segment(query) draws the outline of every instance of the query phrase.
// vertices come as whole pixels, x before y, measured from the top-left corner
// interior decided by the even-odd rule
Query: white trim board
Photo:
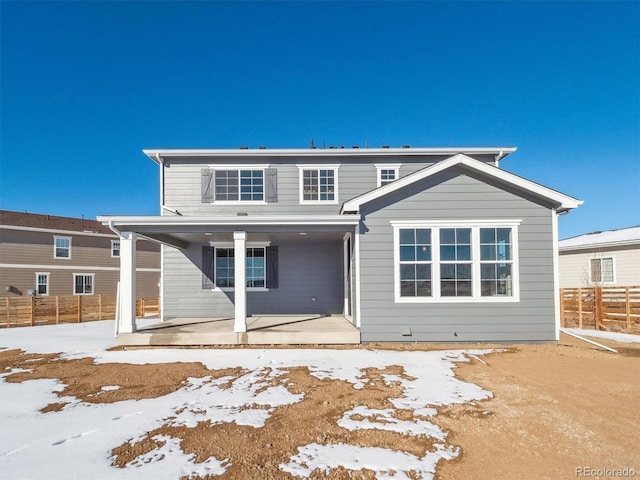
[[[61,234],[65,236],[71,236],[75,235],[90,236],[112,238],[118,238],[116,235],[112,234],[97,233],[85,231],[66,230],[54,229],[43,228],[29,227],[18,226],[12,225],[0,225],[0,229],[27,231],[50,233],[57,234]]]
[[[0,263],[0,268],[34,269],[64,270],[85,270],[108,271],[119,271],[121,267],[112,267],[90,266],[67,265],[61,266],[56,265],[34,264],[20,264]],[[136,268],[136,271],[143,272],[160,272],[161,268]]]

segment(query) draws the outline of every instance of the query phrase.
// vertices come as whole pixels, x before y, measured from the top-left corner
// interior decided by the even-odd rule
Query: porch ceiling
[[[215,241],[222,242],[233,241],[233,231],[245,231],[252,241],[292,241],[301,242],[339,240],[348,232],[353,232],[360,219],[360,215],[326,215],[308,216],[271,216],[267,217],[247,216],[232,217],[186,216],[173,217],[157,216],[133,217],[99,216],[98,220],[116,230],[133,232],[152,240],[179,248],[187,248],[189,243],[206,243]]]

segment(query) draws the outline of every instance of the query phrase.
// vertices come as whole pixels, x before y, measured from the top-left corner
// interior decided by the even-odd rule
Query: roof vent
[[[352,146],[353,149],[357,149],[360,147],[357,145]]]
[[[386,148],[387,149],[391,147],[388,145],[383,145],[382,148]]]
[[[246,150],[249,148],[247,145],[243,145],[239,147],[241,148],[239,149]]]
[[[265,148],[266,150],[266,146],[262,145],[257,148],[264,150]]]
[[[404,149],[409,148],[410,148],[410,145],[402,145],[401,149],[402,148],[406,148]]]

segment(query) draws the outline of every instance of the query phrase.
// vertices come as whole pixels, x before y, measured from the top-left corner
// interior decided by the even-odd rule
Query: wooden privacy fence
[[[108,319],[114,319],[116,315],[116,295],[93,295],[89,296],[73,295],[60,296],[7,297],[0,300],[0,307],[4,302],[4,313],[0,319],[0,327],[16,327],[68,323],[76,323]],[[160,315],[159,298],[139,298],[136,305],[136,316],[141,317],[148,315]]]
[[[636,334],[640,334],[640,286],[630,287],[605,287],[583,288],[565,288],[560,290],[561,326],[569,328],[582,328]]]

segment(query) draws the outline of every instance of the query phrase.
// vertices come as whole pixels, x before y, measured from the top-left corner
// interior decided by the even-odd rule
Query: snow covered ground
[[[62,353],[65,358],[93,357],[98,362],[143,364],[173,362],[201,362],[209,369],[241,367],[244,373],[236,378],[191,378],[182,389],[158,398],[91,404],[72,398],[60,398],[54,393],[64,388],[57,380],[32,380],[21,383],[8,383],[3,379],[12,372],[0,372],[0,477],[10,479],[71,479],[75,478],[112,479],[177,479],[182,476],[222,474],[229,466],[229,459],[212,457],[199,464],[181,450],[178,438],[157,438],[165,444],[137,458],[124,468],[112,467],[112,449],[128,441],[142,438],[149,432],[164,425],[192,425],[207,419],[213,424],[228,422],[260,428],[276,406],[301,402],[305,394],[294,394],[281,385],[274,385],[269,379],[285,374],[290,367],[305,366],[318,378],[340,379],[352,383],[355,389],[362,389],[368,380],[362,369],[373,367],[383,369],[394,364],[403,367],[406,376],[388,375],[387,382],[401,382],[403,394],[390,400],[396,409],[411,409],[420,419],[402,420],[393,415],[393,409],[373,410],[363,404],[346,413],[338,423],[345,429],[388,429],[410,436],[426,436],[434,440],[434,448],[422,457],[390,449],[349,445],[322,445],[315,443],[298,446],[298,452],[279,468],[298,478],[307,478],[314,469],[327,470],[341,466],[349,470],[371,469],[381,479],[407,479],[410,470],[426,479],[433,478],[437,461],[457,457],[458,449],[447,443],[447,434],[429,420],[437,406],[472,402],[490,397],[491,393],[475,385],[455,379],[455,363],[468,361],[468,355],[483,355],[483,350],[419,352],[413,351],[298,349],[166,349],[105,351],[115,344],[112,321],[0,330],[0,351],[18,348],[34,353]],[[69,402],[61,411],[44,413],[38,411],[50,403]],[[104,385],[103,391],[118,389],[119,385]]]

